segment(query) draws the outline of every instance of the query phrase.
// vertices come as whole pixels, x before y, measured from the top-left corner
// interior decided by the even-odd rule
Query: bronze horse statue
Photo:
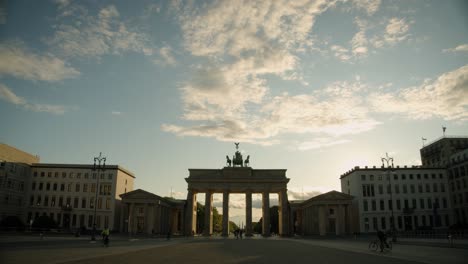
[[[249,167],[250,163],[249,162],[250,155],[249,154],[244,162],[244,165],[247,167]]]
[[[232,164],[232,162],[228,155],[226,155],[226,163],[230,168]]]

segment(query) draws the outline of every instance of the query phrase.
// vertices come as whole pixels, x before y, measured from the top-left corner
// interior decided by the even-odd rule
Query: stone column
[[[223,194],[223,213],[222,226],[223,224],[222,232],[222,236],[226,236],[225,237],[229,236],[229,193],[228,191],[224,191]]]
[[[147,215],[145,215],[145,221],[147,221],[147,226],[146,224],[147,230],[147,234],[148,234],[152,235],[154,230],[154,204],[147,204],[146,207]]]
[[[119,231],[121,234],[124,230],[124,229],[123,225],[124,219],[125,208],[127,207],[125,203],[121,203],[120,219],[119,224]]]
[[[252,193],[253,192],[249,191],[245,193],[246,201],[246,219],[245,232],[245,236],[252,236],[253,231],[252,228]]]
[[[156,228],[155,232],[158,234],[161,234],[162,214],[162,208],[160,203],[162,202],[160,201],[159,200],[157,205],[156,212]]]
[[[192,231],[194,231],[193,221],[195,220],[193,218],[194,214],[194,207],[196,203],[195,196],[194,192],[191,190],[188,191],[187,199],[187,203],[185,215],[185,232],[184,232],[186,236],[192,236]],[[160,217],[161,222],[162,222],[162,211]],[[160,232],[162,231],[160,228]],[[160,225],[162,227],[161,223]],[[196,222],[196,217],[195,219]]]
[[[213,228],[212,211],[212,196],[213,198],[211,191],[207,191],[205,194],[205,213],[204,226],[203,235],[206,236],[210,236],[212,233]]]
[[[263,209],[262,226],[262,235],[265,236],[270,236],[270,224],[269,197],[269,192],[263,192],[262,196],[263,204],[262,211]]]
[[[324,205],[320,205],[319,208],[319,213],[318,217],[319,223],[319,234],[323,236],[326,235],[326,208]]]
[[[281,236],[285,236],[289,235],[289,225],[288,208],[288,204],[287,189],[280,191],[279,196],[280,202],[279,206],[280,210],[279,221],[279,233]]]
[[[133,232],[133,222],[134,222],[133,218],[134,204],[132,203],[129,204],[128,220],[128,224],[127,229],[129,234],[132,234]]]

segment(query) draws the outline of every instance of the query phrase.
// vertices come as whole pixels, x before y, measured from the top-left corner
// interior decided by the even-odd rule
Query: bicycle
[[[386,252],[387,252],[391,251],[393,246],[392,241],[386,241],[388,246],[385,246],[384,243],[381,243],[380,240],[374,240],[370,242],[368,248],[372,251],[376,251],[380,248],[383,247],[383,251]]]
[[[103,240],[103,245],[104,247],[108,247],[109,245],[109,237],[108,236],[104,236],[102,240]]]

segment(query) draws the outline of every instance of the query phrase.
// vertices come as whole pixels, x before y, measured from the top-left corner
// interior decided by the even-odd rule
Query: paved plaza
[[[0,262],[5,264],[14,263],[77,263],[194,263],[297,263],[307,261],[318,263],[390,263],[436,263],[451,264],[464,263],[468,257],[468,249],[397,244],[391,253],[370,252],[367,248],[367,242],[362,240],[332,239],[297,239],[289,238],[285,239],[276,237],[266,238],[257,237],[248,239],[238,240],[231,238],[175,238],[170,240],[141,238],[114,237],[109,248],[105,248],[99,243],[90,243],[88,238],[54,237],[46,237],[42,240],[36,237],[2,237],[0,241]]]

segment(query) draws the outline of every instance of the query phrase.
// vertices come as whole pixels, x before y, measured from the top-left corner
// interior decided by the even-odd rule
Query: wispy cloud
[[[454,48],[445,49],[443,50],[444,54],[446,52],[468,52],[468,44],[461,44],[463,45],[458,45],[458,46]]]
[[[71,4],[67,4],[67,8],[63,9],[64,13],[57,19],[59,20],[55,34],[47,43],[63,55],[69,57],[96,58],[106,54],[120,54],[131,51],[148,55],[152,55],[154,51],[147,35],[132,27],[127,22],[121,21],[120,14],[114,5],[110,5],[100,10],[97,15],[89,15],[89,11],[82,6]],[[66,16],[68,23],[62,21],[62,16]],[[59,11],[62,10],[59,4]],[[68,11],[73,9],[73,13]],[[72,23],[68,22],[72,18]]]
[[[7,102],[14,104],[28,110],[36,112],[45,112],[60,115],[64,114],[67,108],[62,105],[40,104],[32,103],[28,102],[25,98],[18,96],[10,89],[6,86],[0,83],[0,98]]]
[[[157,64],[163,65],[174,66],[176,65],[176,61],[173,55],[173,51],[171,47],[166,45],[167,46],[165,46],[158,50],[157,55],[159,55],[159,58],[157,58],[153,61]]]
[[[20,41],[11,41],[0,43],[0,75],[11,75],[18,78],[30,80],[51,81],[58,81],[70,78],[74,78],[80,75],[80,72],[72,67],[67,65],[67,63],[51,54],[38,55],[27,49],[24,43]]]
[[[6,2],[7,1],[2,1],[1,3],[0,1],[0,25],[2,25],[6,24],[7,20]]]
[[[331,137],[329,138],[315,138],[312,140],[298,143],[297,149],[305,151],[306,150],[317,149],[329,147],[350,142],[350,140],[346,139],[339,139]]]
[[[385,31],[384,37],[383,37],[386,43],[393,44],[400,42],[408,38],[409,36],[408,32],[409,30],[409,23],[403,18],[397,18],[395,17],[390,19]]]
[[[111,114],[117,116],[118,116],[122,115],[122,112],[118,111],[112,111]]]
[[[369,96],[369,102],[376,112],[399,113],[411,119],[426,119],[434,117],[440,117],[449,120],[460,120],[464,121],[468,120],[468,64],[453,71],[442,74],[436,80],[427,80],[419,86],[406,88],[401,90],[397,93],[375,93]]]
[[[376,12],[377,12],[380,6],[381,2],[381,0],[352,0],[351,5],[356,8],[365,10],[366,11],[368,15],[372,15]]]

